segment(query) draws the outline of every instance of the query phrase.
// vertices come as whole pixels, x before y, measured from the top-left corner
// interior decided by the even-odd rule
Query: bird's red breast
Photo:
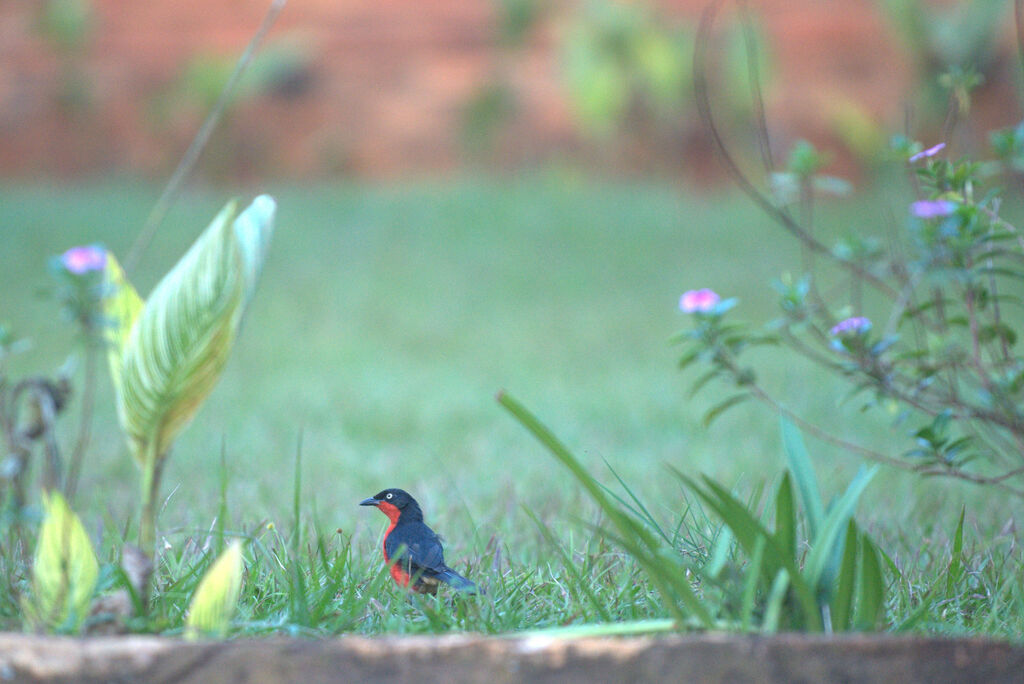
[[[388,537],[397,524],[401,513],[399,509],[391,503],[385,502],[381,502],[377,507],[386,515],[390,523],[383,536],[382,545],[383,555],[385,563],[390,566],[389,571],[394,581],[399,585],[403,587],[408,587],[411,579],[409,575],[403,568],[401,563],[396,563],[392,565],[387,550],[387,541]]]

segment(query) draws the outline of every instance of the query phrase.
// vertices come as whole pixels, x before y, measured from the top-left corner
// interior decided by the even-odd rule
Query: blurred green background
[[[703,286],[740,299],[737,317],[761,323],[777,315],[772,280],[799,266],[797,247],[730,186],[715,159],[694,107],[691,63],[701,2],[656,3],[503,1],[488,3],[309,3],[290,6],[132,278],[144,296],[231,196],[268,192],[279,200],[278,224],[265,273],[224,378],[177,444],[164,477],[163,531],[205,529],[216,513],[222,449],[230,472],[229,501],[237,521],[276,519],[290,510],[294,458],[300,444],[309,510],[346,531],[379,527],[355,503],[386,486],[404,486],[445,519],[450,533],[518,535],[525,524],[519,506],[534,508],[546,519],[586,507],[568,477],[492,400],[504,388],[535,410],[607,482],[614,481],[604,462],[653,501],[676,507],[680,496],[662,463],[749,487],[775,476],[781,467],[777,419],[764,407],[743,404],[704,430],[699,418],[721,395],[712,387],[691,401],[669,337],[689,323],[675,306],[682,291]],[[176,10],[196,19],[180,32],[168,31],[153,3],[128,8],[98,0],[50,0],[33,9],[7,2],[0,15],[14,38],[0,56],[8,70],[0,85],[0,115],[9,132],[0,153],[0,318],[32,346],[10,360],[11,377],[55,371],[72,349],[71,330],[47,295],[46,259],[74,245],[99,241],[123,257],[143,225],[167,176],[206,114],[266,8],[260,2],[204,14],[206,3],[176,3]],[[963,121],[951,143],[958,153],[982,150],[988,128],[1016,124],[1014,44],[1006,39],[1008,3],[832,2],[764,3],[746,26],[728,13],[717,24],[708,65],[719,122],[745,168],[756,166],[748,67],[759,68],[777,159],[804,136],[832,155],[830,171],[855,180],[860,192],[818,209],[821,236],[879,235],[900,225],[909,194],[881,171],[890,132],[905,132],[929,144],[940,140],[950,97]],[[844,436],[900,453],[906,436],[889,430],[887,420],[842,402],[844,385],[774,351],[756,357],[766,383],[792,409]],[[912,530],[950,529],[963,500],[982,525],[1001,526],[1006,507],[983,491],[956,483],[924,481],[886,469],[866,495],[865,522],[913,520]],[[121,525],[133,512],[138,477],[116,426],[108,378],[104,375],[79,499],[105,524]],[[846,481],[859,464],[858,458],[812,441],[820,472],[830,487]],[[77,404],[61,424],[69,440]]]
[[[408,488],[453,528],[508,535],[526,525],[520,505],[557,518],[581,505],[580,494],[554,462],[492,399],[503,388],[531,406],[608,483],[613,479],[604,462],[668,513],[680,497],[663,464],[718,476],[747,488],[774,477],[781,467],[777,420],[764,406],[738,406],[706,430],[700,424],[704,411],[725,394],[713,387],[689,399],[690,376],[678,372],[670,336],[690,323],[675,307],[682,290],[706,286],[741,300],[735,316],[760,323],[777,315],[770,282],[798,258],[792,245],[749,204],[727,190],[695,195],[658,183],[605,183],[533,174],[504,180],[402,185],[398,188],[350,184],[268,188],[279,200],[278,226],[264,276],[223,380],[174,448],[164,480],[168,502],[160,520],[165,531],[202,529],[216,515],[222,447],[230,474],[228,499],[237,521],[288,518],[295,452],[301,439],[306,503],[321,520],[349,531],[378,524],[354,504],[387,485]],[[47,298],[46,258],[67,246],[96,240],[123,254],[149,210],[156,188],[121,181],[79,185],[13,185],[0,191],[0,220],[14,249],[0,255],[2,309],[13,330],[32,339],[31,349],[10,359],[12,375],[55,370],[71,350],[71,326],[59,319],[57,304]],[[765,385],[779,392],[786,405],[839,434],[883,447],[907,444],[904,435],[889,431],[883,417],[857,414],[857,403],[842,403],[846,387],[779,350],[757,358]],[[992,523],[1006,509],[976,488],[945,482],[929,483],[886,470],[868,495],[867,520],[949,521],[967,500],[975,515]],[[117,428],[109,382],[104,375],[93,444],[88,456],[79,500],[111,521],[131,519],[138,475]],[[132,277],[145,294],[219,208],[223,193],[187,191]],[[896,211],[881,192],[836,204],[821,223],[836,236],[853,220]],[[828,486],[839,487],[859,465],[858,458],[811,440],[812,452]],[[74,404],[62,426],[71,431]]]

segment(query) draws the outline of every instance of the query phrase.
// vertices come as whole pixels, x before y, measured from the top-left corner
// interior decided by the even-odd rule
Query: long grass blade
[[[790,576],[785,569],[781,569],[773,581],[766,602],[765,614],[762,626],[762,631],[772,635],[778,631],[784,603],[789,585]]]
[[[788,572],[789,580],[803,611],[808,628],[812,631],[821,631],[822,627],[821,618],[815,597],[808,583],[804,581],[796,564],[796,558],[786,556],[778,546],[774,536],[767,531],[745,506],[719,485],[709,478],[703,477],[707,491],[691,479],[677,472],[678,476],[721,517],[724,523],[729,526],[740,544],[749,556],[753,553],[759,538],[764,538],[765,550],[765,561],[762,567],[762,575],[768,582],[778,575],[779,570],[784,569]]]
[[[885,583],[877,550],[866,534],[862,534],[860,538],[861,554],[860,575],[858,604],[855,619],[855,624],[859,629],[870,630],[875,630],[879,628],[884,617],[885,595]]]
[[[854,596],[857,590],[858,531],[855,521],[848,521],[843,556],[840,567],[836,590],[832,601],[830,613],[832,620],[833,631],[844,631],[849,628]]]
[[[533,522],[550,547],[554,549],[558,554],[566,571],[571,575],[572,583],[569,588],[571,592],[582,594],[590,604],[601,619],[606,622],[611,622],[612,618],[606,607],[597,597],[590,585],[590,580],[582,575],[576,564],[547,527],[532,511],[524,507],[524,512]]]
[[[841,560],[843,535],[848,521],[852,518],[859,498],[878,470],[878,465],[867,469],[861,469],[840,498],[833,504],[824,520],[817,536],[811,540],[812,546],[804,567],[804,576],[818,594],[827,598],[836,575]]]
[[[775,535],[778,545],[784,554],[790,557],[796,558],[796,544],[797,522],[793,491],[790,475],[787,471],[780,483],[776,497],[775,514]]]
[[[497,398],[500,404],[515,418],[573,474],[619,531],[623,538],[638,539],[641,544],[653,551],[659,548],[661,544],[650,533],[627,516],[607,498],[603,489],[553,433],[521,404],[503,391]],[[670,597],[677,596],[690,614],[694,616],[704,625],[710,628],[713,623],[713,618],[697,597],[695,592],[682,572],[669,573],[663,563],[648,558],[644,566],[652,580],[666,599],[667,607],[680,617],[685,618]],[[638,557],[638,561],[643,561],[643,557]]]
[[[962,506],[956,530],[953,537],[953,541],[951,553],[951,558],[946,576],[946,591],[947,595],[953,595],[956,589],[963,577],[964,569],[962,552],[963,546],[963,533],[966,507]]]
[[[825,509],[816,475],[801,433],[797,427],[783,415],[780,419],[783,444],[790,470],[795,478],[807,520],[809,531],[808,538],[816,539],[825,516]]]
[[[748,566],[741,598],[741,631],[750,632],[756,603],[759,580],[762,574],[762,566],[766,541],[766,537],[759,537],[757,541]]]

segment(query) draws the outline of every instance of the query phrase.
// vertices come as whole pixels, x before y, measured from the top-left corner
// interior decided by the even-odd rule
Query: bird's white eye
[[[393,494],[391,493],[389,493],[386,495],[386,499],[391,499],[393,498]]]

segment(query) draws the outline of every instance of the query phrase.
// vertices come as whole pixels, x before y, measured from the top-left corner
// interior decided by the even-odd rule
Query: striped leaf
[[[26,617],[33,629],[76,632],[87,615],[97,582],[99,570],[98,562],[88,537],[81,522],[60,494],[43,492],[44,518],[40,528],[32,571],[31,598],[24,605]]]
[[[103,301],[103,311],[108,320],[107,336],[108,342],[108,357],[112,380],[118,400],[121,395],[121,367],[122,351],[131,330],[143,307],[143,301],[135,289],[127,280],[123,269],[112,254],[108,253],[105,270],[106,284],[106,291]]]
[[[143,306],[115,262],[110,270],[107,309],[114,323],[110,356],[111,372],[117,394],[119,418],[135,456],[144,465],[164,456],[178,433],[186,426],[213,388],[225,366],[247,304],[255,288],[273,228],[275,200],[261,195],[240,215],[234,200],[225,207],[172,270],[159,283]]]
[[[201,580],[193,596],[185,624],[185,637],[195,639],[203,636],[222,637],[226,635],[237,606],[242,584],[243,570],[243,560],[241,542],[236,541],[227,548],[209,568]]]

